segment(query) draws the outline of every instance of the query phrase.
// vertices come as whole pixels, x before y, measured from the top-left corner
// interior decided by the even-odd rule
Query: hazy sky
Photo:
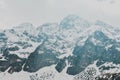
[[[13,26],[15,26],[24,22],[29,22],[36,26],[38,26],[44,23],[49,22],[57,22],[59,23],[63,18],[64,17],[70,14],[75,14],[88,20],[93,21],[98,20],[102,20],[108,23],[113,25],[114,26],[120,26],[120,0],[0,0],[0,29],[10,28]]]

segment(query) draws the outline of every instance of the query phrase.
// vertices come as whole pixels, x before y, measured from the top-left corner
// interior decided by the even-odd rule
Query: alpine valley
[[[0,80],[120,80],[120,28],[116,27],[114,27],[102,21],[98,20],[96,22],[92,23],[78,16],[74,15],[70,15],[66,17],[59,23],[47,23],[37,27],[34,26],[30,23],[24,23],[10,29],[0,30]]]

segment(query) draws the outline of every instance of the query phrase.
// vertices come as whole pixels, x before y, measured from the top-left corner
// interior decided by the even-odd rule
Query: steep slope
[[[0,44],[1,42],[0,49],[0,71],[3,72],[7,73],[8,72],[12,74],[17,74],[13,72],[19,72],[17,75],[20,73],[25,73],[31,75],[28,79],[35,80],[40,79],[45,80],[43,79],[48,80],[49,77],[52,80],[56,80],[58,76],[60,80],[64,79],[79,80],[89,80],[87,79],[93,80],[97,78],[103,74],[107,74],[108,72],[113,74],[115,72],[120,73],[119,69],[120,61],[119,62],[120,54],[120,29],[114,27],[99,20],[94,23],[91,23],[75,15],[70,15],[66,17],[59,23],[61,24],[53,23],[47,23],[40,26],[36,28],[32,24],[28,23],[23,23],[18,26],[11,29],[0,31]],[[63,77],[59,76],[63,74]],[[45,68],[47,71],[44,72]],[[39,76],[39,74],[42,75],[44,76]],[[53,79],[53,76],[57,76],[55,77]],[[110,70],[114,70],[113,72]],[[35,73],[39,73],[37,74],[33,74]],[[50,69],[50,74],[49,72]]]

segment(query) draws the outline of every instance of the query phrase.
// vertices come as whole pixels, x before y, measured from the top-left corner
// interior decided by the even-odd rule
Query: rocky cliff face
[[[53,71],[52,75],[56,74],[60,74],[64,72],[66,69],[65,73],[70,76],[74,76],[76,80],[89,80],[87,79],[92,80],[96,79],[101,80],[106,80],[110,78],[112,80],[117,80],[119,79],[120,59],[119,61],[120,55],[120,29],[112,26],[101,21],[96,21],[95,23],[91,23],[83,19],[78,16],[72,15],[70,15],[66,17],[59,23],[61,24],[54,23],[50,23],[44,24],[36,28],[31,24],[29,23],[25,23],[11,29],[0,31],[0,71],[4,73],[4,72],[8,72],[11,73],[25,71],[23,72],[35,73],[40,70],[46,67],[48,67],[54,65],[55,74]],[[89,66],[93,64],[95,62],[94,66],[93,66],[89,68]],[[87,78],[82,76],[87,76]],[[115,72],[117,71],[118,73]]]

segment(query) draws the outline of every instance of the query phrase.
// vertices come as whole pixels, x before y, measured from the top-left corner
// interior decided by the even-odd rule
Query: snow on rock
[[[95,80],[96,76],[100,75],[100,73],[98,67],[96,65],[97,61],[95,61],[95,62],[87,67],[86,68],[86,69],[78,74],[74,77],[74,80]]]
[[[99,21],[99,20],[92,24],[78,16],[74,15],[70,15],[66,17],[59,23],[61,24],[54,23],[50,23],[44,24],[36,28],[30,23],[24,23],[17,26],[12,29],[4,30],[5,31],[0,31],[0,50],[1,54],[0,55],[0,59],[1,61],[5,61],[6,60],[4,56],[3,58],[3,48],[9,50],[9,54],[14,54],[21,58],[25,58],[27,59],[29,55],[37,49],[41,49],[37,47],[43,47],[43,50],[38,50],[40,55],[41,54],[44,53],[44,49],[47,50],[51,50],[52,53],[59,54],[57,57],[59,59],[63,59],[66,57],[73,56],[73,51],[76,45],[77,46],[84,46],[87,40],[90,40],[95,46],[104,45],[106,52],[110,48],[115,46],[116,51],[120,51],[120,46],[116,43],[119,43],[120,41],[120,29],[117,29],[112,26],[101,21]],[[60,72],[60,73],[55,70],[55,64],[50,66],[45,67],[41,69],[36,72],[32,73],[24,72],[25,71],[18,72],[20,73],[15,72],[12,74],[8,74],[6,70],[6,72],[0,72],[0,80],[86,80],[91,79],[89,80],[94,80],[96,76],[100,75],[102,73],[109,73],[120,72],[119,70],[120,70],[119,64],[110,63],[106,63],[102,65],[99,67],[96,66],[97,61],[94,62],[94,63],[86,67],[85,70],[74,76],[70,75],[69,75],[66,73],[68,65],[64,68],[62,72]],[[109,70],[101,70],[100,68],[104,66],[107,67],[113,67]],[[107,44],[103,45],[104,41],[100,38],[104,38],[102,37],[109,39]],[[12,51],[12,49],[10,52],[10,48],[15,48],[13,47],[17,47],[17,49]],[[108,42],[111,41],[110,43]]]

